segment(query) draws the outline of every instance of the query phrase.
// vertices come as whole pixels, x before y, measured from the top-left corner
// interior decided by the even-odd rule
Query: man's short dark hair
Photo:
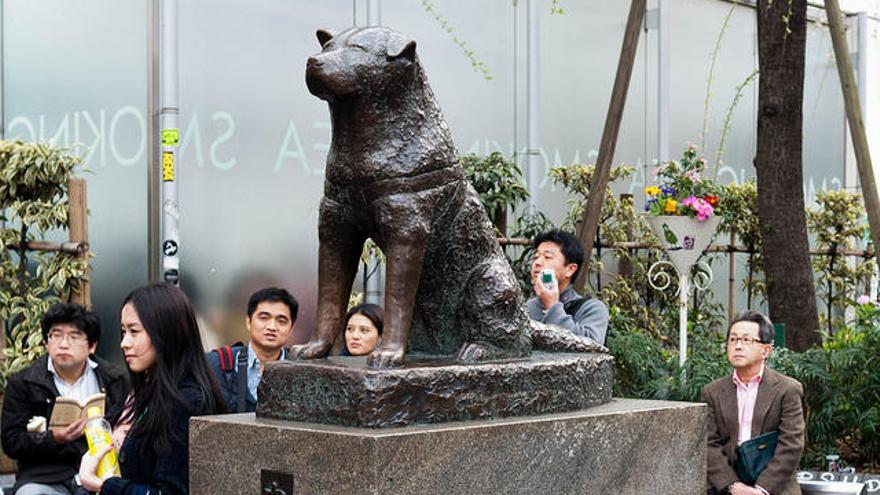
[[[562,254],[567,264],[574,263],[578,267],[571,279],[572,284],[577,278],[583,265],[584,255],[584,251],[580,242],[576,236],[568,232],[558,229],[554,229],[538,234],[534,239],[532,248],[537,249],[540,244],[544,242],[551,242],[559,245]]]
[[[259,304],[265,302],[280,302],[286,304],[289,309],[292,322],[295,322],[298,314],[298,301],[286,289],[275,287],[269,287],[258,290],[250,296],[247,307],[247,317],[251,317]]]
[[[732,326],[740,322],[753,322],[758,324],[759,328],[759,341],[766,344],[773,344],[775,341],[775,330],[773,325],[769,318],[762,313],[751,310],[747,310],[741,313],[740,313],[732,320],[727,329],[727,337],[729,337]]]
[[[90,345],[98,342],[101,334],[101,329],[98,317],[91,311],[87,310],[78,304],[72,303],[57,303],[50,308],[44,315],[41,320],[41,326],[44,342],[48,342],[48,334],[52,327],[58,324],[71,324],[86,334],[88,341]]]

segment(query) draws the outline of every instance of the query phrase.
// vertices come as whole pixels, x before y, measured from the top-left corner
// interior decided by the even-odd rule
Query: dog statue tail
[[[590,338],[577,336],[573,334],[568,330],[554,325],[550,325],[540,322],[531,319],[529,329],[532,340],[534,350],[549,352],[590,353],[594,352],[603,353],[609,353],[608,349]]]

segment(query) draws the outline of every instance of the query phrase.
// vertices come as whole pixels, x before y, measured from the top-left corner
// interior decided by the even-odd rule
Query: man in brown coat
[[[708,425],[707,476],[709,494],[753,495],[800,495],[801,491],[796,480],[796,472],[804,446],[804,418],[802,406],[803,388],[800,383],[765,366],[765,361],[772,352],[775,333],[769,318],[760,313],[748,311],[738,316],[731,324],[727,333],[727,356],[734,369],[733,375],[714,381],[703,388],[701,400],[709,405]],[[774,430],[780,433],[773,458],[752,487],[739,480],[735,468],[737,446],[746,440]]]

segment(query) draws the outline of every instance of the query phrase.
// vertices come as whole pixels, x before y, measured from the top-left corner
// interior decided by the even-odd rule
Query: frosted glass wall
[[[93,301],[105,329],[99,350],[104,355],[118,356],[118,314],[120,301],[131,289],[147,282],[147,130],[146,1],[93,0],[72,2],[68,0],[4,0],[3,5],[3,114],[6,139],[50,141],[60,145],[76,146],[85,156],[89,204],[89,242],[96,257],[92,263],[91,285]]]
[[[245,299],[252,290],[269,283],[287,286],[302,303],[294,340],[303,341],[311,329],[316,300],[317,211],[330,135],[328,106],[308,93],[303,77],[307,57],[320,50],[314,33],[319,26],[339,30],[366,23],[366,1],[353,0],[189,0],[179,2],[180,131],[179,177],[182,282],[198,303],[206,327],[216,330],[224,340],[241,338]],[[90,169],[91,244],[97,256],[93,264],[93,297],[106,326],[115,330],[119,299],[131,288],[146,282],[147,162],[147,2],[140,0],[5,0],[3,21],[4,117],[6,136],[84,145]],[[382,24],[411,35],[461,153],[523,150],[526,142],[526,66],[527,2],[504,0],[415,2],[407,0],[383,0],[379,9]],[[714,164],[723,127],[729,127],[718,176],[722,183],[753,176],[757,83],[743,87],[740,102],[727,114],[738,88],[757,67],[754,9],[716,0],[677,0],[670,3],[670,154],[676,157],[687,143],[704,143],[707,158]],[[564,15],[551,14],[551,0],[539,1],[540,168],[595,160],[620,50],[629,3],[588,0],[563,3]],[[809,25],[804,110],[806,191],[838,187],[843,183],[844,139],[843,107],[826,28]],[[640,202],[646,173],[657,157],[657,29],[642,30],[614,162],[635,165],[639,171],[631,181],[617,186],[618,192],[633,192]],[[537,188],[538,206],[557,222],[563,218],[567,196],[548,179]],[[719,47],[706,107],[710,60],[716,42]]]

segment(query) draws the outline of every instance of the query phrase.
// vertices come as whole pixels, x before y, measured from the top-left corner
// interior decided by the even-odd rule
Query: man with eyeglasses
[[[748,311],[737,316],[728,328],[726,348],[728,359],[734,369],[733,375],[712,382],[703,388],[701,401],[708,403],[707,494],[756,495],[792,495],[801,493],[796,477],[796,471],[804,446],[805,423],[802,404],[803,388],[800,382],[774,371],[764,364],[772,352],[775,332],[770,320],[762,313]],[[775,450],[769,463],[754,482],[747,484],[736,474],[737,447],[752,438],[774,431],[778,433]]]
[[[127,396],[129,389],[128,376],[122,369],[112,365],[94,355],[101,331],[97,315],[76,304],[60,303],[50,308],[41,320],[42,335],[46,344],[47,354],[37,359],[35,363],[9,378],[5,393],[0,424],[3,450],[18,463],[18,473],[13,491],[17,495],[86,493],[74,479],[87,444],[83,435],[86,419],[80,419],[65,427],[51,427],[47,429],[28,424],[34,418],[42,417],[48,423],[57,397],[68,397],[81,401],[93,394],[106,393],[105,411],[109,411]]]

